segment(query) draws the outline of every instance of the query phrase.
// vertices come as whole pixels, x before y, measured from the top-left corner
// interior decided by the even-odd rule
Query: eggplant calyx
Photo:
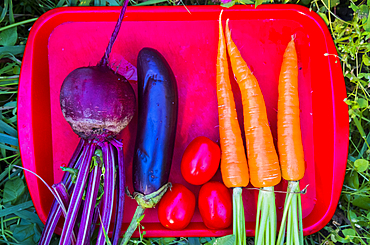
[[[150,208],[154,208],[159,202],[163,196],[167,191],[169,189],[173,186],[172,185],[169,181],[168,183],[162,186],[161,188],[154,192],[149,194],[145,195],[139,192],[133,192],[131,195],[128,189],[127,187],[126,190],[126,194],[133,199],[135,199],[137,201],[138,205],[142,207],[143,209]]]

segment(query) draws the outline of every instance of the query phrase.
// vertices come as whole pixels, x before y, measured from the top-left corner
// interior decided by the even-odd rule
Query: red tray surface
[[[348,141],[348,119],[347,108],[343,100],[346,96],[344,82],[339,61],[330,35],[323,21],[314,13],[303,7],[295,5],[264,5],[256,9],[252,6],[237,6],[224,10],[223,19],[229,18],[233,38],[260,84],[266,103],[272,133],[276,139],[277,83],[283,52],[292,35],[296,35],[296,42],[299,61],[299,88],[301,108],[302,130],[306,164],[306,173],[301,183],[302,188],[308,185],[307,194],[302,196],[304,235],[318,231],[329,221],[335,211],[341,190],[345,171]],[[32,28],[24,55],[19,91],[19,138],[23,166],[38,174],[50,184],[60,181],[62,173],[59,166],[67,163],[79,139],[63,118],[59,105],[59,91],[63,80],[69,72],[78,67],[96,64],[102,56],[121,8],[113,7],[89,7],[84,8],[59,8],[44,14]],[[179,169],[182,155],[187,145],[197,136],[203,135],[219,142],[216,88],[216,61],[218,34],[217,22],[221,7],[217,6],[172,7],[129,7],[122,27],[112,51],[112,57],[118,58],[122,56],[135,66],[137,55],[140,49],[147,46],[159,50],[170,64],[177,79],[179,92],[179,114],[174,156],[170,177],[171,182],[184,184],[197,196],[200,187],[187,184],[182,177]],[[155,237],[170,236],[220,236],[232,233],[231,227],[224,230],[208,230],[204,225],[197,209],[190,225],[183,231],[169,231],[159,224],[156,209],[147,210],[143,222],[147,236]],[[26,171],[26,178],[38,215],[45,222],[53,197],[43,184]],[[247,236],[254,236],[256,204],[258,192],[250,186],[243,193],[245,209]],[[131,168],[137,116],[120,135],[124,140],[127,163],[127,184],[132,191]],[[134,201],[127,198],[124,220],[126,227],[132,216],[136,205]],[[278,216],[281,216],[285,194],[276,193]],[[233,80],[238,113],[241,113],[240,94]],[[286,182],[282,182],[275,190],[285,190]],[[222,180],[219,171],[213,179]],[[136,83],[131,81],[132,86],[136,89]]]

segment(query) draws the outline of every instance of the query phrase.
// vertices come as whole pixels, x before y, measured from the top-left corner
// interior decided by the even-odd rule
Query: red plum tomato
[[[217,170],[219,166],[221,154],[220,146],[208,138],[204,136],[199,136],[192,141],[187,147],[184,152],[181,163],[181,172],[184,179],[189,183],[195,185],[201,185],[209,181],[213,177]]]
[[[202,186],[199,193],[198,200],[198,207],[203,221],[207,228],[212,229],[222,229],[226,228],[230,226],[232,222],[232,198],[230,193],[227,187],[222,183],[215,181],[210,181]]]
[[[196,204],[196,199],[194,194],[182,184],[173,184],[172,188],[168,190],[162,198],[158,206],[158,217],[161,224],[165,227],[174,230],[181,230],[187,227],[191,220],[193,216]]]

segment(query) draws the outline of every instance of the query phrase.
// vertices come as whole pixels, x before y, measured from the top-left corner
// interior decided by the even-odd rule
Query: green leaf
[[[356,196],[352,202],[353,205],[359,207],[363,209],[370,210],[370,198],[368,197],[361,196],[357,196],[357,198]]]
[[[233,245],[235,242],[235,235],[226,235],[228,236],[221,237],[216,239],[216,241],[212,244],[215,245]]]
[[[263,0],[256,0],[255,3],[255,8],[256,8],[263,3]]]
[[[357,101],[358,105],[359,103],[360,108],[367,108],[368,106],[368,100],[361,98],[360,97]]]
[[[329,25],[329,21],[327,17],[324,13],[320,12],[318,12],[318,13],[324,21],[326,24],[327,25]]]
[[[363,172],[367,170],[369,166],[369,161],[368,161],[364,159],[357,159],[354,163],[354,164],[356,171],[361,172]]]
[[[42,231],[38,225],[34,225],[34,230],[33,241],[37,244],[41,237]]]
[[[348,237],[352,237],[356,235],[356,231],[353,229],[350,228],[342,230],[342,232],[345,236],[346,238]]]
[[[228,8],[234,6],[235,4],[235,0],[225,3],[222,3],[221,6],[224,7]]]
[[[3,201],[3,203],[7,203],[11,202],[13,204],[17,201],[19,197],[23,194],[25,190],[25,186],[23,181],[20,177],[16,177],[13,179],[11,179],[6,182],[4,186]]]
[[[20,67],[17,65],[13,67],[13,74],[15,75],[19,75],[20,73]]]
[[[323,0],[324,4],[329,8],[330,6],[330,9],[338,5],[340,2],[339,0]]]
[[[353,117],[353,120],[357,128],[358,129],[361,136],[361,137],[365,139],[366,137],[365,131],[364,130],[362,126],[360,121],[359,121],[357,117]]]
[[[37,230],[38,229],[34,226],[38,226],[35,224],[23,224],[23,226],[22,223],[20,225],[16,226],[13,232],[13,235],[15,239],[23,245],[32,245],[37,244],[37,243],[39,239],[38,238],[35,244],[34,237],[35,235],[39,236],[39,234],[35,234],[35,230]]]
[[[31,223],[37,223],[39,227],[44,227],[44,225],[37,214],[33,212],[26,210],[19,210],[21,211],[16,211],[14,214],[21,218],[26,220],[30,222]],[[33,204],[31,200],[32,205],[33,207]],[[9,209],[8,207],[7,209]]]
[[[365,53],[362,57],[362,59],[364,63],[366,66],[370,66],[370,59],[369,58]],[[368,22],[370,23],[369,19]]]
[[[16,44],[18,36],[17,31],[17,27],[13,27],[5,30],[1,32],[0,33],[0,45],[7,46],[13,46]]]
[[[351,221],[352,222],[356,223],[358,221],[358,217],[356,213],[351,210],[349,210],[348,214],[349,218]]]
[[[354,12],[358,11],[360,9],[352,2],[351,1],[350,6]]]
[[[337,234],[336,233],[335,238],[336,240],[342,243],[350,243],[350,240],[346,239],[342,237]]]
[[[358,173],[356,172],[352,172],[351,174],[347,175],[347,178],[346,176],[348,186],[352,188],[353,189],[357,190],[359,187],[359,182]]]

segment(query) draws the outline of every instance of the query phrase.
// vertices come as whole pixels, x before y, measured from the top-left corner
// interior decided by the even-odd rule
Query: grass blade
[[[24,210],[28,208],[33,207],[33,203],[32,201],[28,201],[14,206],[8,207],[4,209],[0,210],[0,217],[3,217],[10,214],[13,214],[18,211],[18,212]]]

